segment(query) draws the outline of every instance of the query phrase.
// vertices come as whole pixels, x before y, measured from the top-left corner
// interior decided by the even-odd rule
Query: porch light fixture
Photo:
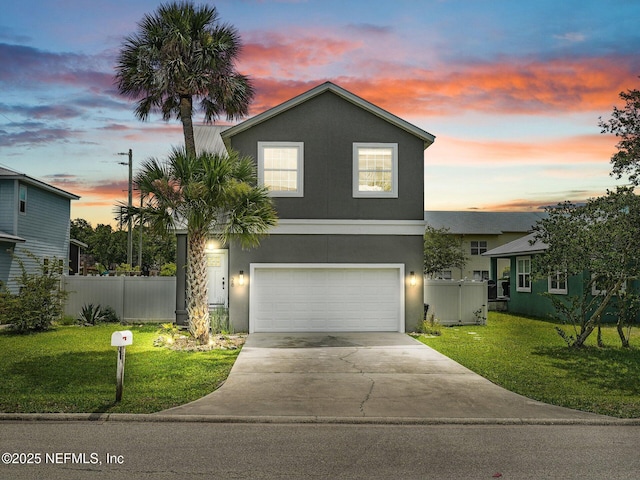
[[[241,270],[239,272],[239,277],[238,282],[240,286],[243,286],[244,284],[244,272],[245,271]]]
[[[410,274],[410,285],[412,286],[416,286],[417,281],[416,276],[414,271],[411,271]]]

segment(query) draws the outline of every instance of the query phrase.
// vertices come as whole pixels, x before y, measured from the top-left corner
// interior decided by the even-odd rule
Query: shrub
[[[233,329],[229,321],[229,315],[228,308],[223,306],[217,306],[212,310],[210,312],[211,328],[213,333],[229,334],[233,333]]]
[[[29,252],[25,253],[36,263],[38,268],[36,273],[28,273],[23,261],[16,258],[21,270],[20,276],[16,278],[19,288],[19,293],[14,295],[4,289],[0,297],[0,322],[11,324],[16,331],[23,333],[30,331],[42,331],[51,328],[53,322],[61,319],[63,314],[63,303],[68,293],[60,289],[60,281],[62,273],[61,269],[49,267],[52,265],[58,265],[58,261],[55,257],[48,265],[44,265],[37,257]]]
[[[167,263],[163,265],[162,266],[160,272],[160,276],[175,276],[176,274],[177,268],[175,263]]]
[[[79,324],[84,325],[95,325],[104,321],[104,319],[100,305],[89,304],[85,304],[82,308],[77,320]]]
[[[104,322],[111,323],[118,323],[122,321],[114,309],[110,306],[104,306],[106,307],[101,307],[101,312],[103,319]]]
[[[435,314],[431,314],[419,324],[419,329],[420,333],[428,335],[433,335],[437,336],[441,335],[441,329],[442,327],[438,320],[435,316]]]
[[[77,322],[82,325],[90,325],[94,326],[100,323],[116,323],[120,322],[120,318],[111,306],[102,307],[99,305],[89,304],[85,304],[82,309],[77,319]]]

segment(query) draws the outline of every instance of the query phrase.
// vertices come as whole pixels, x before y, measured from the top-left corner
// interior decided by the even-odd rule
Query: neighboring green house
[[[503,275],[508,275],[509,264],[506,260],[497,262],[495,273],[491,274],[490,261],[483,253],[529,234],[535,225],[546,213],[540,212],[490,212],[468,211],[426,211],[424,215],[426,224],[437,229],[448,228],[450,234],[458,238],[461,242],[468,259],[464,269],[452,269],[442,272],[441,277],[447,279],[458,280],[466,278],[470,280],[494,280],[499,282]],[[503,295],[499,288],[498,295]]]
[[[492,275],[497,271],[498,261],[508,261],[510,265],[509,288],[509,296],[504,300],[507,304],[507,310],[511,313],[535,317],[546,318],[558,315],[551,299],[546,293],[566,297],[582,295],[588,278],[589,272],[568,277],[560,272],[543,279],[535,279],[532,274],[532,264],[535,260],[535,256],[547,249],[548,245],[535,240],[535,234],[531,234],[486,252],[482,255],[490,260]],[[593,296],[602,294],[594,287],[591,292]],[[603,321],[612,321],[613,317],[605,315]],[[639,290],[639,285],[634,281],[633,288]]]
[[[21,273],[18,259],[22,261],[29,272],[34,272],[37,266],[35,261],[27,255],[28,251],[45,264],[56,261],[58,267],[62,266],[62,271],[67,273],[69,260],[70,230],[70,202],[80,197],[20,173],[0,167],[0,282],[15,293],[18,287],[14,279]]]

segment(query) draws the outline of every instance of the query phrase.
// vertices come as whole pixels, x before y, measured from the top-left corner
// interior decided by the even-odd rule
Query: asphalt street
[[[306,479],[396,479],[582,479],[638,479],[640,470],[640,426],[552,425],[434,425],[254,424],[176,422],[56,422],[2,421],[0,425],[0,480],[43,479],[55,480],[128,479]]]

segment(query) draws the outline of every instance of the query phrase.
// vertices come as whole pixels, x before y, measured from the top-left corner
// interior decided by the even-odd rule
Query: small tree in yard
[[[45,265],[34,255],[27,252],[28,256],[38,264],[38,271],[34,273],[28,273],[22,260],[16,258],[21,270],[21,275],[16,279],[20,287],[18,295],[14,295],[5,290],[0,291],[0,323],[12,324],[14,329],[21,333],[25,333],[29,331],[41,331],[49,329],[55,321],[61,319],[63,312],[63,304],[68,294],[59,287],[62,273],[61,268],[53,267],[59,265],[55,257],[49,265]]]
[[[638,311],[631,292],[625,296],[631,281],[637,279],[640,273],[640,199],[630,187],[620,187],[615,191],[609,191],[605,196],[591,199],[584,205],[579,206],[568,202],[547,209],[548,217],[540,221],[535,228],[536,239],[547,244],[548,248],[534,259],[533,266],[535,276],[542,278],[559,273],[567,276],[586,275],[588,280],[580,297],[563,298],[552,296],[556,307],[574,327],[574,336],[558,328],[560,335],[573,347],[581,347],[600,322],[608,308],[619,307],[617,313],[618,330],[623,345],[628,345],[628,337],[624,333],[624,325],[629,325],[630,316]],[[592,289],[598,290],[599,295],[591,296]]]
[[[432,277],[449,268],[464,268],[467,258],[462,248],[461,241],[449,233],[449,229],[445,227],[439,229],[431,226],[427,226],[424,235],[424,271],[425,275]]]

